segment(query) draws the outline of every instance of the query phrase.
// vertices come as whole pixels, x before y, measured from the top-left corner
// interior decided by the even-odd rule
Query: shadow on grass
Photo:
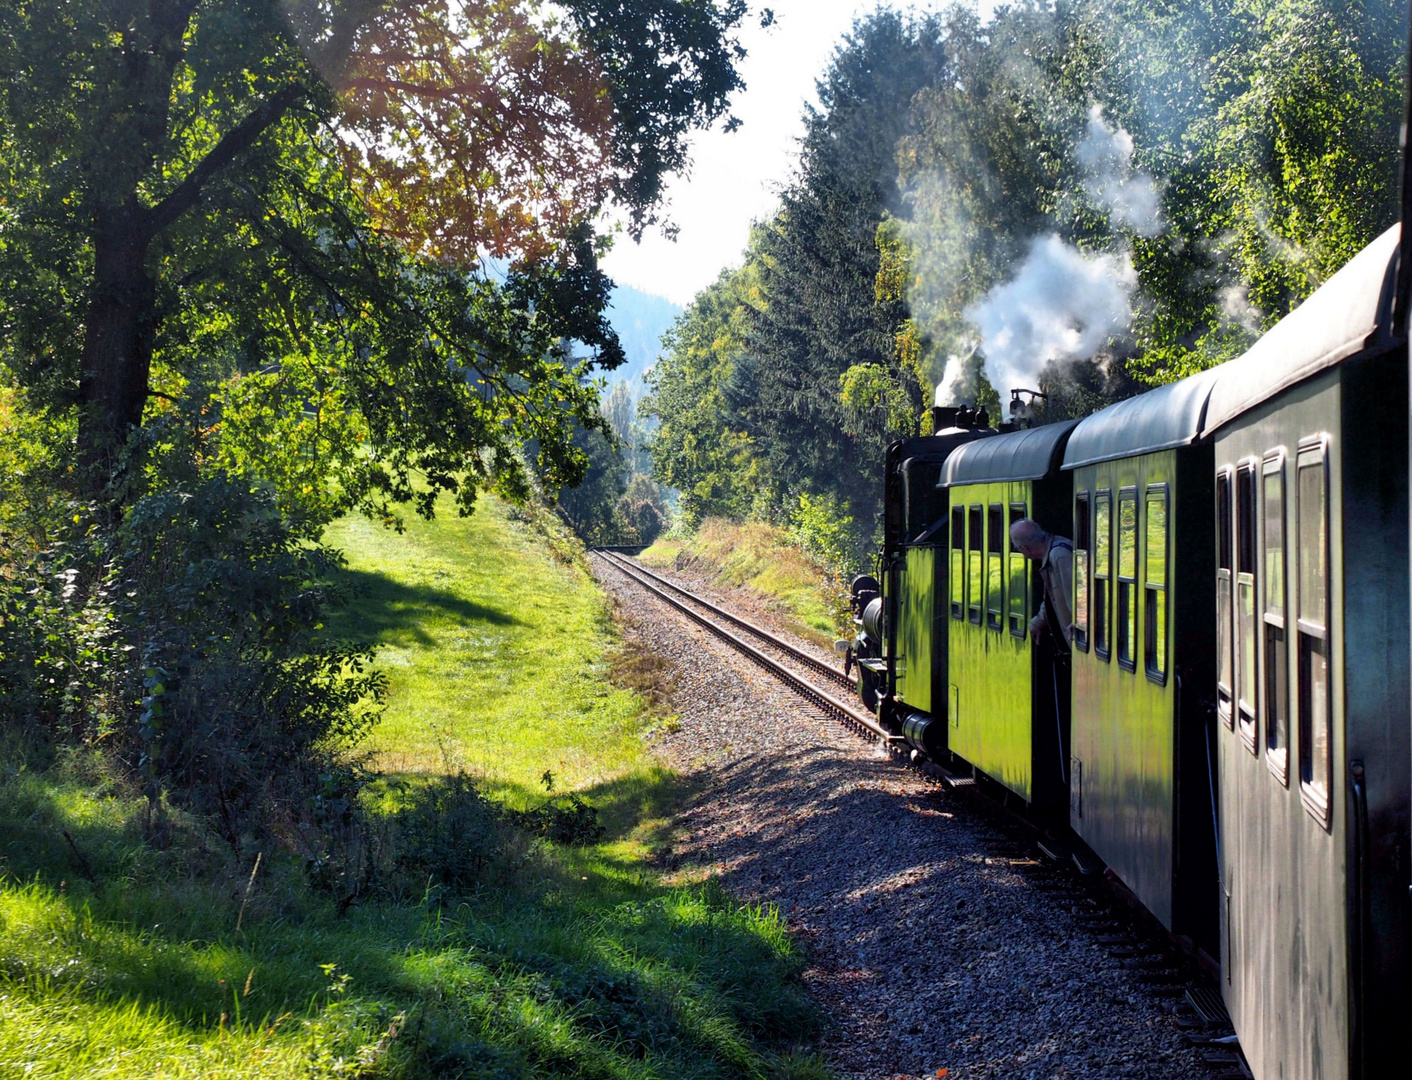
[[[756,1078],[766,1072],[761,1054],[786,1053],[815,1020],[813,1010],[793,981],[801,965],[771,917],[737,908],[718,890],[664,890],[652,884],[605,881],[585,886],[572,897],[513,887],[469,898],[437,916],[417,908],[372,903],[337,919],[328,905],[310,900],[247,918],[243,933],[233,930],[241,882],[218,869],[203,875],[163,873],[163,853],[134,853],[133,815],[80,803],[81,794],[31,776],[0,783],[0,822],[29,879],[16,882],[20,865],[12,865],[0,908],[0,979],[40,1005],[58,993],[99,1010],[120,1001],[147,1007],[195,1035],[224,1031],[237,987],[256,988],[243,1007],[246,1023],[287,1013],[294,1019],[328,1016],[323,1007],[337,995],[356,1005],[347,1022],[367,1014],[357,1039],[375,1042],[393,1012],[418,1011],[417,1042],[407,1048],[409,1076],[447,1075],[496,1057],[506,1065],[504,1075],[638,1075],[634,1062],[660,1056],[668,1075],[687,1075],[710,1061],[709,1075]],[[664,812],[682,796],[674,777],[660,770],[586,791],[625,829],[631,821]],[[80,883],[63,837],[68,831],[97,883]],[[335,962],[352,980],[332,994],[322,965]],[[288,864],[271,872],[298,876]]]
[[[308,1011],[329,980],[319,968],[320,959],[297,940],[312,930],[307,920],[326,929],[334,921],[331,904],[298,903],[296,920],[279,919],[262,926],[247,916],[243,933],[236,932],[241,897],[250,864],[217,845],[209,845],[185,823],[176,821],[169,849],[158,852],[143,840],[138,799],[94,796],[37,775],[19,775],[0,785],[0,885],[0,984],[18,985],[41,1001],[54,993],[110,1002],[120,998],[159,1008],[164,1016],[194,1032],[211,1032],[232,1006],[230,989],[252,972],[258,972],[263,994],[245,1003],[247,1016]],[[373,984],[390,985],[398,975],[379,952],[358,942],[350,951],[357,976]],[[266,858],[266,879],[289,870]]]
[[[412,641],[422,645],[437,645],[436,637],[425,626],[438,620],[462,624],[480,622],[499,626],[520,625],[521,621],[509,612],[481,604],[441,588],[409,585],[388,575],[370,571],[344,569],[337,574],[337,581],[349,589],[351,600],[347,606],[331,615],[329,622],[335,632],[354,639],[379,642]]]
[[[656,765],[571,792],[547,792],[543,787],[523,784],[501,778],[486,781],[482,786],[486,792],[505,805],[516,808],[531,808],[542,804],[550,795],[573,794],[583,799],[598,811],[598,820],[605,830],[601,843],[608,844],[632,838],[643,841],[650,846],[665,835],[675,814],[698,790],[699,782]]]

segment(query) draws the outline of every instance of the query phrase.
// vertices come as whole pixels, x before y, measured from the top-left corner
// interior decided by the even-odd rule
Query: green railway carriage
[[[890,730],[901,733],[905,727],[917,736],[917,746],[933,757],[945,751],[945,697],[936,691],[946,685],[947,645],[943,612],[935,600],[947,592],[946,530],[947,495],[938,483],[945,460],[961,445],[995,436],[982,413],[952,407],[934,410],[935,434],[896,442],[890,446],[885,464],[884,537],[879,579],[865,578],[855,582],[853,600],[861,632],[851,647],[859,665],[860,683],[871,684],[864,698]]]
[[[947,744],[950,752],[1034,806],[1045,808],[1066,805],[1068,689],[1063,671],[1055,666],[1048,641],[1032,642],[1028,622],[1043,600],[1038,574],[1023,554],[1010,548],[1010,523],[1026,516],[1060,536],[1067,531],[1071,498],[1070,477],[1057,467],[1074,421],[1008,433],[960,447],[946,459],[941,482],[949,497],[947,590],[937,595],[944,603],[949,652],[947,688]]]
[[[1051,832],[1088,845],[1158,920],[1220,961],[1223,996],[1255,1079],[1361,1080],[1391,1073],[1412,1007],[1412,674],[1412,544],[1409,540],[1409,370],[1406,331],[1394,316],[1395,297],[1406,305],[1412,265],[1400,267],[1396,228],[1375,241],[1239,359],[1071,423],[995,434],[974,411],[941,437],[905,441],[889,450],[881,579],[859,577],[853,594],[861,631],[849,652],[863,661],[883,724],[933,771],[972,768],[1039,810]],[[1010,543],[1009,526],[1021,515],[1074,542],[1073,650],[1066,667],[1028,629],[1042,599],[1039,573]]]
[[[1215,372],[1207,372],[1116,404],[1080,422],[1067,443],[1063,467],[1073,476],[1074,618],[1069,825],[1165,926],[1218,956],[1215,809],[1211,777],[1214,728],[1209,687],[1214,681],[1213,593],[1211,448],[1198,442]]]
[[[1407,345],[1391,329],[1398,232],[1396,227],[1371,244],[1240,358],[1218,369],[1204,425],[1214,451],[1218,679],[1216,683],[1224,994],[1254,1077],[1348,1078],[1393,1075],[1388,1063],[1404,1060],[1408,999],[1409,657]]]

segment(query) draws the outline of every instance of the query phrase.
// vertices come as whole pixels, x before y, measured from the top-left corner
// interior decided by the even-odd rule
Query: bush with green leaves
[[[87,742],[105,748],[118,768],[141,780],[157,828],[167,802],[209,817],[234,846],[246,832],[290,828],[312,815],[315,795],[376,722],[385,676],[368,670],[369,651],[325,637],[320,619],[334,594],[327,580],[339,554],[299,539],[278,507],[272,487],[217,472],[168,485],[133,501],[116,530],[105,530],[94,507],[64,500],[49,504],[16,491],[6,491],[6,571],[0,582],[0,721],[55,743]]]
[[[151,800],[164,790],[193,810],[212,815],[232,844],[253,820],[297,816],[322,777],[371,731],[385,687],[385,675],[366,669],[370,651],[323,637],[321,616],[333,593],[327,575],[342,560],[336,551],[300,543],[277,508],[272,488],[217,473],[189,487],[175,487],[137,501],[118,532],[118,550],[111,573],[125,645],[136,662],[129,669],[135,705],[106,732],[145,779]]]

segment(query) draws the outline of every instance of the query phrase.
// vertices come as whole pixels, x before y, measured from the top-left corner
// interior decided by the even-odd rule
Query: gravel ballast
[[[594,572],[620,603],[625,636],[666,659],[676,680],[673,707],[681,720],[653,738],[656,751],[674,768],[697,778],[668,861],[682,873],[709,871],[739,899],[775,903],[808,947],[811,963],[803,979],[826,1015],[822,1051],[837,1075],[861,1078],[973,1078],[1161,1078],[1210,1075],[1178,1031],[1171,997],[1159,997],[1083,925],[1091,899],[1028,870],[1030,855],[994,811],[969,794],[948,792],[828,719],[731,649],[595,556]],[[752,616],[718,592],[711,599]]]

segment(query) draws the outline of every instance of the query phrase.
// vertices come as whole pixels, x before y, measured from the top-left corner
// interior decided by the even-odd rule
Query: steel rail
[[[731,645],[754,662],[768,670],[800,695],[865,737],[882,740],[889,745],[896,741],[874,718],[839,700],[720,625],[660,589],[644,576],[636,573],[636,567],[608,558],[601,552],[595,552],[609,565]]]
[[[779,640],[711,603],[622,558],[611,558],[602,550],[590,549],[608,564],[775,675],[803,697],[867,740],[881,741],[896,760],[901,760],[931,779],[955,787],[958,782],[943,769],[914,754],[907,755],[904,740],[887,732],[870,716],[827,694],[772,658],[655,586],[649,576],[720,614],[725,619],[768,640]],[[1194,953],[1184,941],[1163,928],[1141,905],[1122,896],[1128,891],[1117,878],[1110,882],[1106,877],[1094,880],[1109,887],[1105,908],[1097,908],[1092,916],[1104,920],[1098,929],[1109,924],[1139,945],[1148,935],[1166,943],[1177,953],[1173,986],[1187,984],[1187,999],[1196,1008],[1192,993],[1203,988],[1181,969],[1182,958],[1208,975],[1202,953]],[[988,795],[981,800],[1012,826],[1018,826],[1023,835],[1009,839],[1038,846],[1051,863],[1042,870],[1069,878],[1069,888],[1092,891],[1085,883],[1092,871],[1083,868],[1078,857],[1063,845],[1053,849],[1046,847],[1042,839],[1052,835],[1047,827]],[[840,674],[810,657],[811,666],[818,665],[835,674]],[[793,655],[797,651],[780,642]],[[972,786],[975,781],[959,781]]]
[[[760,628],[654,572],[629,561],[618,553],[594,549],[615,565],[628,567],[700,605],[723,619],[769,643],[812,669],[833,679],[843,686],[852,689],[853,683],[844,672],[813,656],[772,633]]]

